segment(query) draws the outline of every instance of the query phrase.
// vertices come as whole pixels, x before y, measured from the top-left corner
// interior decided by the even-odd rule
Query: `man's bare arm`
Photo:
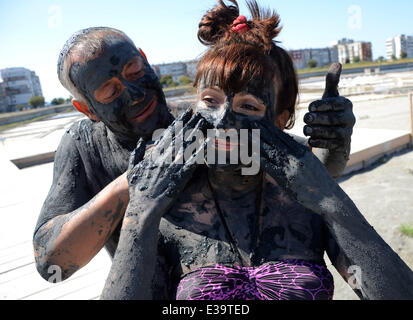
[[[73,212],[55,217],[38,229],[34,237],[34,245],[37,268],[42,277],[46,279],[51,276],[48,272],[50,266],[57,266],[61,268],[63,281],[68,278],[81,268],[91,261],[94,256],[101,250],[120,222],[123,217],[129,201],[128,183],[124,174],[110,184],[86,204]]]

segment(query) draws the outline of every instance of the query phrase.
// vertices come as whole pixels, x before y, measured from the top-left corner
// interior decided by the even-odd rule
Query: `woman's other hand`
[[[203,148],[202,144],[188,156],[188,148],[193,148],[193,142],[187,140],[196,135],[196,133],[205,131],[207,124],[205,120],[199,113],[193,114],[192,109],[189,109],[170,126],[157,141],[149,154],[142,160],[145,150],[145,142],[141,139],[136,149],[132,154],[127,177],[128,178],[129,190],[131,201],[140,206],[142,212],[152,208],[165,212],[184,188],[190,179],[198,164],[199,156],[203,156]]]

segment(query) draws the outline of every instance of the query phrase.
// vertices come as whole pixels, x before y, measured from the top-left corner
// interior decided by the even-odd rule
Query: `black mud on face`
[[[166,106],[166,101],[159,80],[150,65],[136,48],[126,40],[113,36],[108,36],[104,41],[104,50],[100,56],[86,63],[73,62],[70,69],[70,78],[74,85],[83,95],[92,112],[113,132],[122,139],[137,142],[140,137],[150,139],[154,130],[167,127],[173,119]],[[125,88],[121,95],[109,103],[102,103],[96,100],[95,92],[102,84],[113,78],[118,78]],[[134,58],[140,59],[144,64],[143,76],[136,80],[129,80],[122,78],[123,68]],[[131,120],[147,107],[153,100],[157,98],[157,105],[153,113],[141,123],[136,123]]]

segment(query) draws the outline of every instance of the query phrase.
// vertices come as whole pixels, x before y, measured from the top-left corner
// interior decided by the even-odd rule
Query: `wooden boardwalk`
[[[41,278],[37,271],[35,266],[32,242],[32,235],[43,202],[51,185],[52,178],[53,164],[44,165],[22,170],[16,170],[10,162],[0,161],[0,170],[1,174],[0,189],[0,300],[81,300],[98,299],[109,271],[111,262],[107,252],[103,250],[84,268],[64,282],[56,284],[50,283]]]

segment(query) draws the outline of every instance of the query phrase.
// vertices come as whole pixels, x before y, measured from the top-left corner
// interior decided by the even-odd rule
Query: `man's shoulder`
[[[102,123],[95,122],[89,119],[83,119],[74,123],[70,126],[66,132],[72,139],[78,141],[85,140],[85,142],[89,142],[94,136],[98,137],[98,138],[103,136],[101,134],[107,135],[105,134],[106,130],[106,126]]]
[[[74,155],[79,154],[83,158],[87,158],[88,153],[95,151],[99,148],[98,146],[100,145],[99,140],[106,138],[107,134],[106,131],[106,127],[101,123],[97,123],[92,121],[88,119],[82,119],[72,124],[66,131],[63,136],[59,145],[58,152],[59,153],[67,154],[70,153]]]

